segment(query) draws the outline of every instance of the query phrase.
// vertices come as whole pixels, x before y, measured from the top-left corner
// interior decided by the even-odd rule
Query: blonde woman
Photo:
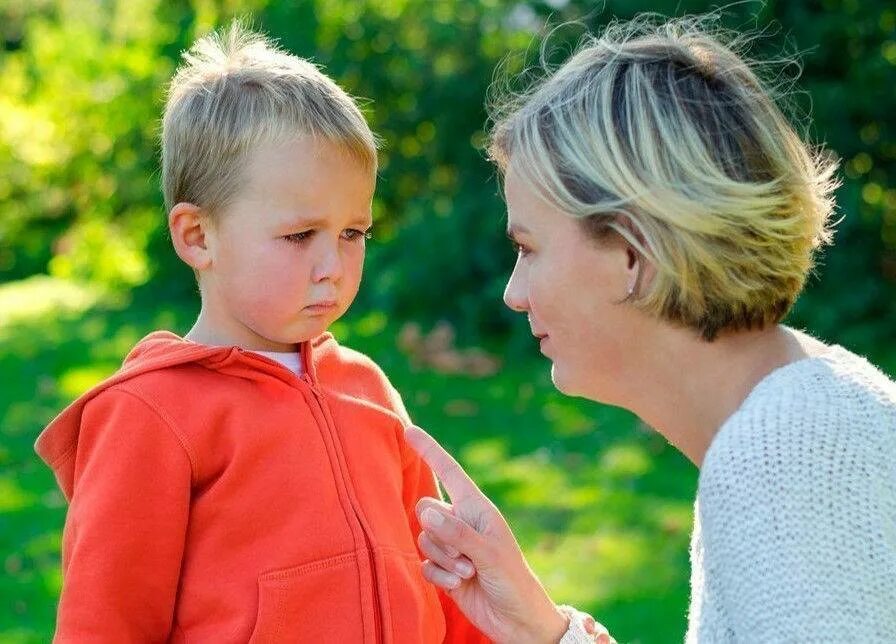
[[[505,179],[509,235],[520,253],[504,295],[507,306],[526,315],[559,391],[630,409],[667,438],[701,469],[695,507],[688,642],[896,642],[896,385],[862,358],[780,324],[804,285],[816,248],[830,240],[835,166],[830,157],[800,139],[750,65],[694,18],[656,24],[646,20],[616,25],[586,43],[569,60],[497,116],[489,150]],[[411,428],[407,437],[443,481],[454,505],[430,499],[419,503],[424,576],[446,590],[478,628],[498,642],[610,641],[602,627],[576,609],[555,606],[528,567],[504,519],[455,463],[425,432]]]

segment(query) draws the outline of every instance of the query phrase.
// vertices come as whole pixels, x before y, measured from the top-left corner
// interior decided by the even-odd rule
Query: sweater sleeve
[[[417,502],[424,496],[442,498],[435,476],[422,460],[402,439],[401,445],[403,464],[403,501],[410,528],[415,540],[421,529],[415,510]],[[436,589],[445,616],[446,628],[445,643],[472,644],[481,643],[486,644],[490,641],[464,616],[455,603],[443,590]],[[393,389],[391,393],[394,407],[404,422],[409,425],[410,420],[398,393]]]
[[[869,433],[850,431],[836,409],[815,408],[792,411],[771,408],[737,421],[743,425],[730,431],[713,445],[701,473],[698,510],[703,533],[705,577],[713,581],[707,592],[716,593],[733,641],[822,641],[891,642],[896,634],[896,503],[892,468]]]
[[[63,536],[63,589],[59,605],[55,642],[106,642],[167,641],[171,629],[189,510],[192,468],[187,454],[171,428],[151,407],[129,392],[107,389],[84,408],[76,456],[74,487]]]

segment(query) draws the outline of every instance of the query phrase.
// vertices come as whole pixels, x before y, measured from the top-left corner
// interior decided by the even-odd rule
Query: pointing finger
[[[408,443],[423,459],[441,482],[453,502],[465,497],[484,497],[476,485],[452,456],[439,445],[432,437],[419,427],[410,426],[405,429],[405,437]]]

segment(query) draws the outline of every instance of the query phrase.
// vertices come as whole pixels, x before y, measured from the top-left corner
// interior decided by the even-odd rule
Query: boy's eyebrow
[[[326,227],[332,223],[330,219],[325,217],[300,217],[285,219],[281,224],[287,227],[302,227],[313,228]],[[372,218],[368,215],[359,215],[349,222],[350,225],[358,224],[367,226],[372,224]]]

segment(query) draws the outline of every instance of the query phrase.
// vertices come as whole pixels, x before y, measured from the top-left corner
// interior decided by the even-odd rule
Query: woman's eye
[[[370,229],[364,231],[356,229],[348,229],[343,232],[343,238],[350,241],[361,240],[367,240],[371,239],[372,235]]]
[[[314,230],[309,230],[284,236],[284,239],[293,243],[301,243],[306,241],[310,239],[314,233]]]

